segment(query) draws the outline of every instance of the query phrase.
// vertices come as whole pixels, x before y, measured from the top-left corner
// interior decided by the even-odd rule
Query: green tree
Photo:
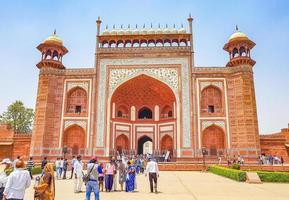
[[[15,102],[8,106],[7,111],[3,112],[1,116],[0,114],[0,123],[7,124],[8,124],[13,128],[15,133],[30,133],[32,130],[32,125],[34,117],[34,113],[33,109],[29,108],[26,108],[23,103],[24,102],[18,101]]]

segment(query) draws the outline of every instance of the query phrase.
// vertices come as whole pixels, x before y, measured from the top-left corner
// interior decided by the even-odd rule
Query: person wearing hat
[[[1,164],[0,167],[0,200],[2,200],[3,196],[3,194],[5,187],[8,177],[9,173],[9,169],[11,165],[11,162],[9,158],[5,158],[7,159],[3,159],[3,160],[0,164]]]
[[[98,171],[99,166],[97,163],[97,159],[96,157],[92,157],[92,158],[88,164],[87,165],[87,172],[89,176],[89,179],[87,183],[86,184],[86,200],[90,200],[91,196],[91,192],[93,192],[95,197],[94,199],[97,200],[99,200],[99,190],[98,181],[99,169]]]
[[[25,165],[23,160],[20,159],[16,162],[15,169],[9,176],[3,193],[4,195],[4,199],[8,199],[7,200],[11,199],[15,199],[20,200],[24,199],[25,191],[30,185],[31,184],[31,180],[29,172],[26,170],[25,169]]]

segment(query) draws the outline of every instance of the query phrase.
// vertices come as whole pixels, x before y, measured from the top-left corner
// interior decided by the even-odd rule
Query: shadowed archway
[[[152,144],[152,139],[151,138],[147,136],[144,136],[138,139],[138,154],[143,154],[144,152],[144,146],[145,148],[144,144],[147,142],[151,142]]]

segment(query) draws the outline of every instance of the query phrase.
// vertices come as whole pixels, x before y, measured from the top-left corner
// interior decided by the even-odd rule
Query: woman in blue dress
[[[129,160],[128,163],[127,171],[126,184],[126,192],[133,192],[135,188],[135,170],[136,172],[134,165],[133,166]]]

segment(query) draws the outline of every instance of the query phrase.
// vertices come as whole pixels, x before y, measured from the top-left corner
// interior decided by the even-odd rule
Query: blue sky
[[[159,22],[162,26],[175,24],[179,27],[182,23],[187,27],[187,17],[190,12],[194,19],[193,26],[194,30],[195,56],[195,66],[224,66],[228,60],[228,55],[221,49],[234,29],[237,23],[240,30],[246,33],[257,44],[252,52],[252,56],[257,62],[254,68],[258,115],[260,133],[269,133],[278,131],[289,123],[289,56],[288,52],[289,40],[289,1],[283,0],[236,0],[232,1],[192,0],[107,0],[100,1],[94,0],[65,0],[17,1],[9,0],[0,2],[0,57],[1,61],[0,68],[0,112],[3,112],[10,103],[16,100],[21,100],[28,106],[34,108],[37,90],[38,76],[38,70],[35,66],[40,59],[40,55],[35,47],[53,32],[55,28],[70,52],[64,58],[64,63],[67,68],[84,67],[93,67],[95,40],[95,21],[99,15],[103,22],[103,29],[107,23],[111,28],[114,23],[118,26],[130,24],[142,26],[145,22],[148,26],[152,22],[156,28]]]

